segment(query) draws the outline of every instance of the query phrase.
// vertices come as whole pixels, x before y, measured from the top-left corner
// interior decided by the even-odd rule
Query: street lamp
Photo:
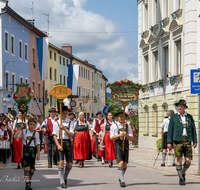
[[[14,60],[9,60],[11,61],[7,61],[4,65],[4,76],[6,79],[5,71],[7,63],[12,62],[17,62]]]

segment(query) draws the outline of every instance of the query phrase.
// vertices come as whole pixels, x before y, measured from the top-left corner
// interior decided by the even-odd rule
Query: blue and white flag
[[[109,108],[111,107],[113,103],[110,102],[106,110],[105,109],[105,113],[107,113]]]
[[[77,89],[78,79],[79,69],[79,65],[68,65],[68,89],[69,87],[72,91],[72,95],[77,95]]]
[[[35,39],[37,40],[37,50],[38,54],[39,68],[40,72],[41,80],[44,80],[42,81],[46,80],[47,68],[48,51],[48,38],[46,37],[44,38],[39,38]]]

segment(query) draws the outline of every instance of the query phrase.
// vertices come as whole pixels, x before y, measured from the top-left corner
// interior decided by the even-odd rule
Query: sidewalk
[[[170,173],[177,174],[176,169],[176,167],[173,167],[172,164],[172,156],[169,157],[169,160],[170,166],[168,166],[168,155],[166,156],[165,167],[161,167],[162,157],[162,153],[161,151],[156,162],[155,166],[153,166],[153,165],[158,154],[158,152],[157,151],[152,149],[136,148],[130,147],[129,156],[129,161],[133,163],[148,167],[156,169],[165,171]],[[195,176],[200,178],[200,176],[197,175],[198,171],[198,154],[194,154],[193,157],[193,159],[190,167],[187,171],[187,174],[191,175],[195,175]]]

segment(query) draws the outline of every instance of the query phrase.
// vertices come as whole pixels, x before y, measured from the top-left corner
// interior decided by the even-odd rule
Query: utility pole
[[[48,30],[47,35],[49,38],[49,21],[50,23],[49,17],[49,13],[46,13],[41,15],[45,15],[47,18]]]

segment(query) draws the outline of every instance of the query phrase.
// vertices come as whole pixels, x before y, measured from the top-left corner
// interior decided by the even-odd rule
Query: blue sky
[[[52,36],[49,41],[60,48],[64,43],[70,43],[73,48],[73,54],[84,60],[87,59],[92,64],[96,65],[98,69],[102,70],[104,74],[109,80],[109,82],[114,82],[115,80],[130,79],[137,83],[137,30],[138,26],[137,1],[135,0],[55,0],[32,0],[34,3],[34,12],[35,26],[43,31],[47,31],[47,24],[45,16],[41,15],[44,13],[49,13],[50,17],[50,36]],[[25,0],[10,0],[8,5],[12,8],[26,19],[31,19],[31,10],[23,8],[26,7],[31,7],[30,1]],[[121,31],[125,32],[130,31],[136,31],[131,33],[116,33]],[[90,33],[92,32],[109,32],[107,33]],[[20,1],[20,6],[18,6]]]

